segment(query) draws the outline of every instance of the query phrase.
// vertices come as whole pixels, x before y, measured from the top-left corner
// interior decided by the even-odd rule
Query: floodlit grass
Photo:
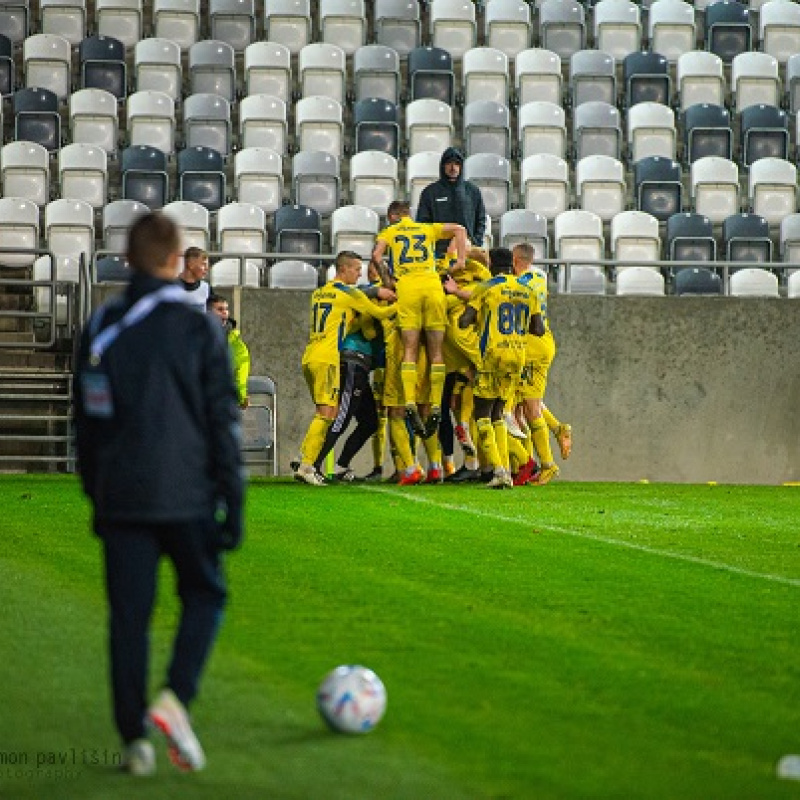
[[[0,478],[3,535],[0,553],[0,798],[112,799],[117,798],[256,798],[309,800],[559,798],[723,800],[798,797],[799,784],[776,780],[774,764],[782,754],[800,751],[800,627],[800,488],[555,483],[547,487],[494,492],[478,487],[333,486],[318,490],[285,481],[254,483],[249,494],[247,543],[228,563],[231,598],[228,615],[193,715],[210,763],[205,772],[186,776],[172,771],[161,746],[157,778],[133,780],[112,768],[119,748],[111,721],[106,674],[105,615],[98,545],[88,531],[88,507],[70,477],[22,476]],[[375,732],[360,738],[326,731],[314,710],[314,691],[322,676],[339,663],[363,663],[375,669],[388,687],[388,714]],[[155,623],[153,686],[159,685],[176,610],[166,564]]]

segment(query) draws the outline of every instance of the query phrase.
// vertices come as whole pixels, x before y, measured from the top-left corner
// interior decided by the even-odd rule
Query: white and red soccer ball
[[[344,665],[336,668],[324,678],[317,692],[317,707],[322,717],[331,728],[337,731],[347,733],[367,733],[376,726],[384,714],[386,708],[387,698],[386,690],[381,680],[371,669],[358,665]]]

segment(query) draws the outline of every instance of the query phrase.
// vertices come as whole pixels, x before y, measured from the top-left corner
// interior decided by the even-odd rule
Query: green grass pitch
[[[250,485],[247,542],[226,563],[231,593],[227,617],[192,716],[210,762],[206,771],[189,776],[173,771],[159,742],[159,775],[133,780],[114,769],[119,747],[112,725],[107,683],[106,624],[98,543],[89,532],[89,510],[72,476],[7,476],[0,479],[0,609],[0,799],[84,800],[265,798],[269,800],[441,800],[615,798],[622,800],[758,800],[800,797],[800,784],[775,777],[777,758],[800,749],[800,488],[565,483],[495,492],[479,487],[330,486],[318,490],[283,480]],[[314,708],[315,687],[329,670],[340,663],[362,663],[376,670],[388,688],[388,712],[375,732],[351,738],[326,731]],[[165,563],[154,627],[153,688],[158,686],[177,609],[168,567]]]

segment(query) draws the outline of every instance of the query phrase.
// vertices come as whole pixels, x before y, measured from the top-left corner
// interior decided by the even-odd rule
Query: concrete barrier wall
[[[800,480],[800,302],[788,299],[587,297],[552,296],[548,308],[559,351],[551,371],[547,402],[558,418],[573,424],[574,454],[561,468],[565,480],[706,482],[774,484]],[[279,453],[282,473],[288,473],[288,462],[297,452],[314,409],[302,377],[300,364],[307,337],[309,292],[244,288],[226,291],[253,357],[253,374],[268,374],[277,382],[279,409]],[[355,466],[368,466],[368,456]]]

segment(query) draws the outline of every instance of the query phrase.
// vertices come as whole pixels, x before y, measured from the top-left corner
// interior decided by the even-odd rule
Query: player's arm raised
[[[456,261],[450,271],[456,272],[464,269],[467,247],[466,229],[462,225],[454,223],[442,223],[443,234],[442,238],[452,238],[455,244],[456,256]]]

